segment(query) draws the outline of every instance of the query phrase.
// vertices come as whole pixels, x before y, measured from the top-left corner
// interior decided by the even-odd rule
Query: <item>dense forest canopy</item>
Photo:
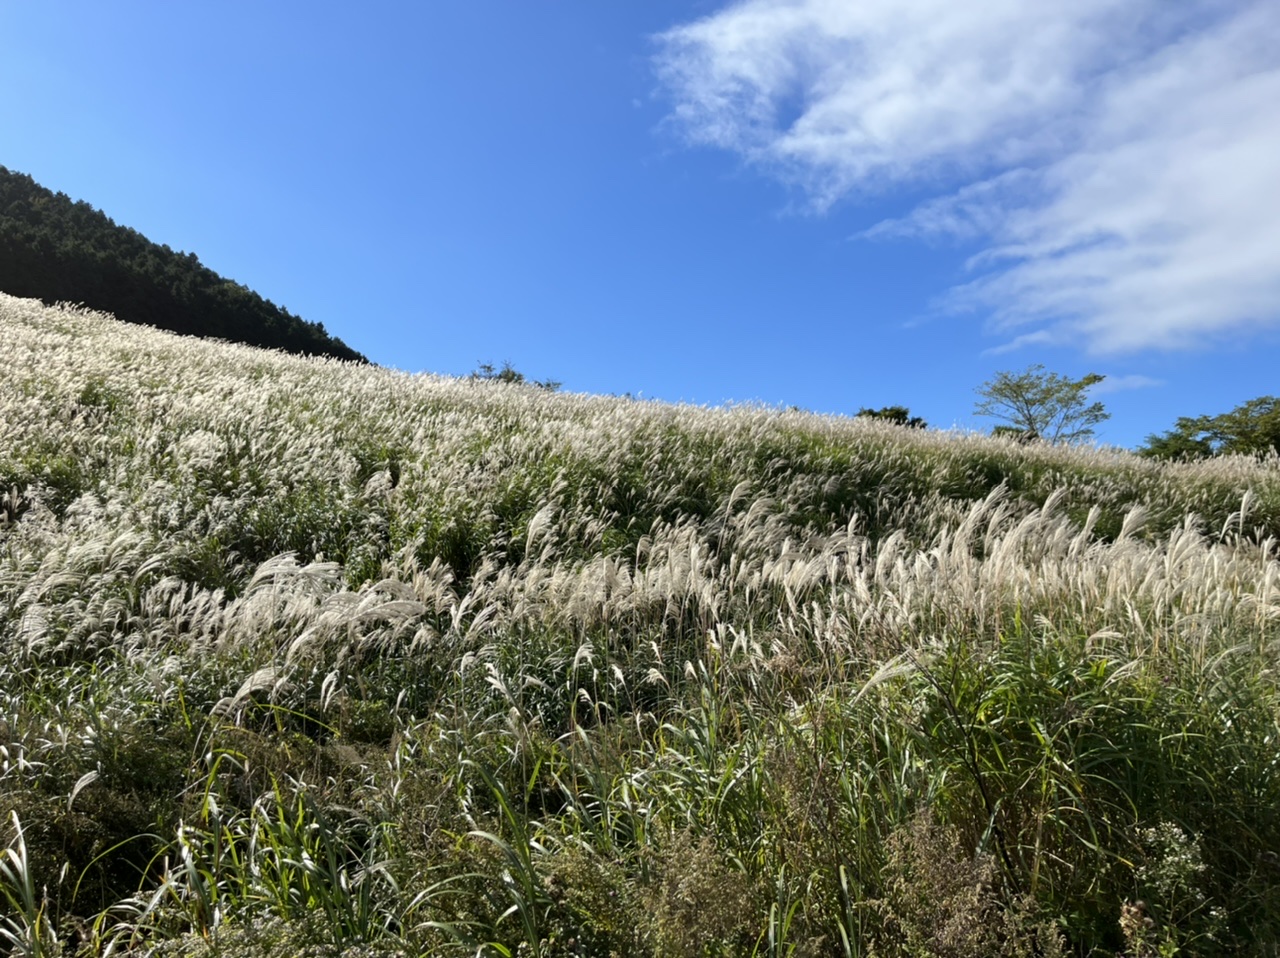
[[[121,320],[190,335],[218,338],[297,353],[365,361],[363,356],[326,332],[323,325],[306,321],[202,265],[195,254],[175,252],[114,221],[87,203],[44,188],[28,176],[0,167],[0,290],[17,296],[78,303],[109,312]]]

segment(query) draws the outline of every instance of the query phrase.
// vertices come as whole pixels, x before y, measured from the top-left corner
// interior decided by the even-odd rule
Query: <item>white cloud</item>
[[[847,0],[748,0],[660,36],[659,74],[673,99],[673,120],[692,142],[727,148],[801,188],[819,211],[846,197],[910,186],[937,194],[904,218],[873,225],[862,237],[955,237],[983,242],[985,250],[971,262],[976,278],[947,297],[948,306],[981,308],[1015,341],[1079,342],[1097,353],[1191,346],[1280,319],[1280,6],[1266,0],[1196,0],[1178,5],[1150,0],[990,0],[978,5],[939,0],[852,3]]]
[[[1126,374],[1128,375],[1114,376],[1108,375],[1102,382],[1090,388],[1090,395],[1101,395],[1133,390],[1158,387],[1164,385],[1164,381],[1140,374]]]

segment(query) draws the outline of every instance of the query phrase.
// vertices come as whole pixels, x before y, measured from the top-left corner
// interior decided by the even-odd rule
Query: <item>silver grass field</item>
[[[1280,462],[1241,458],[1164,465],[1117,450],[1040,446],[759,407],[707,409],[403,373],[171,336],[80,309],[0,297],[0,814],[0,947],[15,955],[948,956],[1280,954],[1280,707],[1275,666],[1280,629]]]

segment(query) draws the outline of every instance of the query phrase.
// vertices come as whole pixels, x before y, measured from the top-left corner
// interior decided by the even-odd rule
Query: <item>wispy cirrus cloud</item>
[[[977,6],[932,0],[855,4],[837,0],[745,0],[710,16],[661,35],[657,71],[673,101],[672,120],[690,141],[736,151],[761,169],[799,186],[817,211],[849,197],[924,187],[936,194],[903,218],[872,225],[861,237],[956,238],[983,244],[970,264],[976,278],[946,295],[948,307],[982,309],[1010,342],[1078,342],[1096,353],[1190,347],[1280,321],[1280,9],[1271,2],[1204,0],[1175,5],[1149,0],[994,0]]]
[[[1090,388],[1090,395],[1096,396],[1134,390],[1159,387],[1164,385],[1164,381],[1159,379],[1139,374],[1128,374],[1116,376],[1107,375],[1102,382]]]

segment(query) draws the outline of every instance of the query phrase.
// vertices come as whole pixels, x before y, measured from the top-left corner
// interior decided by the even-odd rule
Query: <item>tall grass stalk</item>
[[[0,938],[7,942],[12,955],[28,958],[40,958],[59,954],[56,932],[47,911],[48,903],[44,896],[38,893],[31,869],[21,822],[16,812],[11,812],[10,819],[13,835],[9,845],[0,852],[0,891],[8,913],[0,918]]]
[[[1131,953],[1267,954],[1280,938],[1280,783],[1273,751],[1280,736],[1280,461],[1240,458],[1171,466],[1112,450],[1037,446],[754,406],[709,409],[403,374],[167,336],[90,313],[0,297],[0,328],[13,353],[0,372],[0,743],[0,804],[15,815],[1,875],[6,948],[201,955],[236,949],[258,956],[367,949],[437,954],[816,955]]]

